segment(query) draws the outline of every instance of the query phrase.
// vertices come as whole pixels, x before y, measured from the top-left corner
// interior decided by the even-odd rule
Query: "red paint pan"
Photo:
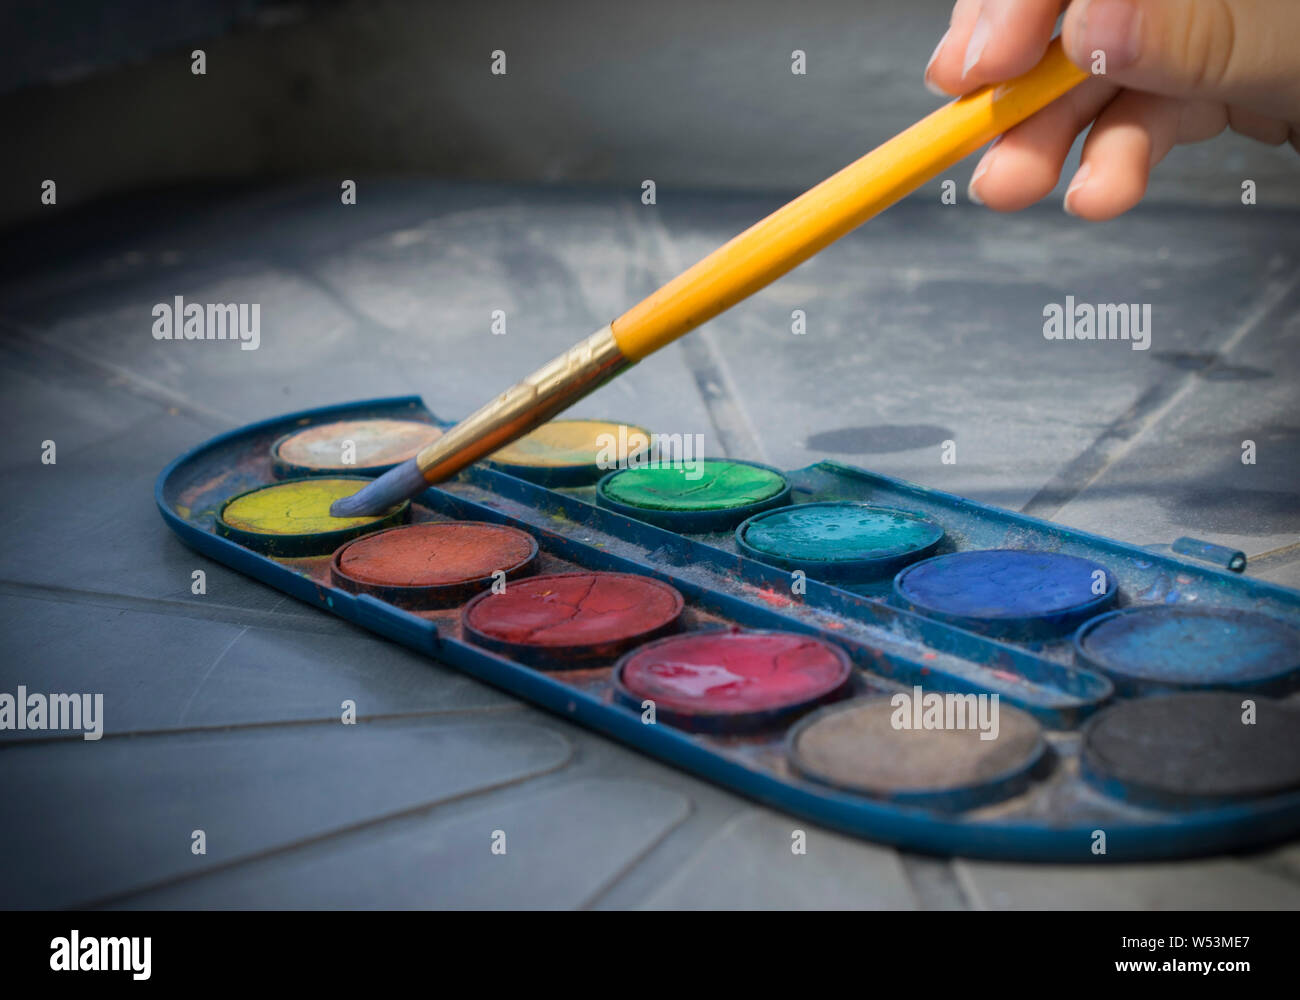
[[[477,644],[523,662],[546,669],[587,668],[612,662],[627,649],[673,630],[685,604],[678,590],[652,578],[630,574],[599,572],[580,572],[537,576],[508,584],[504,593],[484,593],[467,604],[461,616],[466,637]]]
[[[642,712],[646,701],[654,702],[656,720],[692,731],[749,731],[781,725],[805,711],[849,694],[852,684],[852,665],[844,649],[822,640],[797,633],[732,630],[693,631],[645,645],[622,658],[614,675],[618,700]]]

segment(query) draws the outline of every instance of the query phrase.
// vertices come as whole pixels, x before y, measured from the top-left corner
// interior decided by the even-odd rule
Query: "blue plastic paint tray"
[[[957,626],[894,592],[894,578],[824,582],[808,573],[793,587],[791,570],[739,553],[734,531],[684,535],[596,505],[594,488],[552,489],[479,465],[416,498],[409,517],[419,520],[472,520],[520,527],[538,542],[537,573],[594,570],[642,574],[672,585],[686,598],[683,627],[783,631],[812,636],[843,648],[855,667],[850,701],[832,704],[797,722],[758,732],[697,733],[655,720],[617,697],[612,664],[573,670],[538,670],[475,645],[462,634],[458,608],[416,612],[330,585],[329,556],[271,558],[216,533],[216,513],[230,496],[274,481],[271,448],[281,436],[300,427],[342,419],[391,417],[440,423],[416,397],[356,403],[287,415],[223,435],[180,457],[159,475],[155,498],[165,520],[189,546],[273,587],[709,780],[797,816],[862,837],[916,851],[990,858],[1095,862],[1216,853],[1300,833],[1300,756],[1286,740],[1300,718],[1294,703],[1254,694],[1267,745],[1234,735],[1224,746],[1204,746],[1200,766],[1225,777],[1226,785],[1180,791],[1133,773],[1110,717],[1121,672],[1102,657],[1077,658],[1071,631],[1008,640]],[[788,474],[792,503],[853,500],[912,512],[943,527],[935,556],[996,549],[1057,553],[1106,568],[1106,591],[1096,609],[1180,605],[1265,614],[1283,630],[1274,637],[1283,652],[1300,615],[1299,593],[836,464],[823,463]],[[824,779],[791,745],[819,721],[854,722],[836,711],[917,691],[925,695],[998,695],[1023,746],[974,767],[984,748],[953,752],[954,783],[922,789],[907,787],[905,766],[865,791]],[[1231,780],[1257,751],[1279,760],[1269,785],[1238,794]],[[1279,653],[1270,646],[1246,672],[1273,691],[1286,690],[1296,671],[1272,669]],[[929,741],[898,763],[934,772],[937,743]],[[1199,674],[1200,686],[1238,688],[1221,668]],[[1100,732],[1081,769],[1081,741]],[[871,735],[846,724],[835,738]],[[1155,807],[1148,787],[1166,789]]]

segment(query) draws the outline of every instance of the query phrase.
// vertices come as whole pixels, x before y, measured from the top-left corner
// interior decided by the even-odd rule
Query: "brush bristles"
[[[355,517],[380,515],[424,490],[428,485],[417,463],[416,458],[412,458],[393,468],[365,486],[358,493],[337,500],[331,505],[330,512],[333,517]]]

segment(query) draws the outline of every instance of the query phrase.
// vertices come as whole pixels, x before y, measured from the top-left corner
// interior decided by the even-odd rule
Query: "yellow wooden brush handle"
[[[759,222],[635,305],[612,324],[616,344],[627,361],[636,362],[760,289],[1083,81],[1089,74],[1066,59],[1059,38],[1053,41],[1041,62],[1026,74],[1005,83],[990,85],[946,105]]]
[[[335,518],[378,514],[524,434],[641,359],[758,290],[984,144],[1064,94],[1088,75],[1067,60],[1057,39],[1037,67],[1017,79],[983,89],[948,104],[745,231],[600,330],[480,408],[418,454],[367,485],[355,495],[335,501],[330,510]]]

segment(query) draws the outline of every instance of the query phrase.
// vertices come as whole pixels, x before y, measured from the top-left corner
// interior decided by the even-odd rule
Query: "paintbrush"
[[[353,496],[337,500],[330,510],[335,517],[377,515],[502,447],[547,420],[637,362],[755,292],[1085,80],[1088,74],[1067,60],[1059,39],[1053,40],[1040,64],[1016,79],[983,88],[947,104],[760,221],[631,308],[627,312],[483,406],[415,456],[374,480]]]

